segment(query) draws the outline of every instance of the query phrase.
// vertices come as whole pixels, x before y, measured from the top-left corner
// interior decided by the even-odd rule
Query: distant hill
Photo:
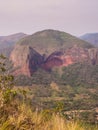
[[[80,36],[81,39],[86,41],[97,47],[98,47],[98,33],[88,33],[82,36]]]
[[[25,33],[15,33],[17,34],[13,34],[8,36],[0,36],[0,53],[2,53],[8,56],[12,50],[16,42],[22,38],[23,38],[28,35],[24,34]]]
[[[51,71],[55,66],[67,66],[74,63],[90,59],[90,54],[94,53],[94,55],[96,55],[96,50],[90,50],[89,53],[87,49],[89,49],[93,47],[93,46],[87,42],[86,42],[75,37],[67,33],[55,30],[43,30],[45,31],[41,31],[34,34],[26,37],[18,41],[13,50],[10,56],[10,58],[16,68],[18,67],[20,68],[16,70],[15,74],[19,75],[20,73],[25,75],[32,76],[32,75],[36,69],[41,68],[42,68],[47,71]],[[94,61],[94,63],[96,63],[96,59],[93,55],[92,58]]]
[[[64,32],[59,31],[55,30],[44,30],[39,32],[38,32],[23,39],[18,42],[18,44],[23,45],[28,45],[30,46],[41,54],[49,55],[50,54],[54,52],[55,51],[66,49],[72,47],[74,45],[75,45],[86,48],[90,48],[93,46],[89,44],[89,43],[79,39],[80,38],[76,38],[76,37]]]

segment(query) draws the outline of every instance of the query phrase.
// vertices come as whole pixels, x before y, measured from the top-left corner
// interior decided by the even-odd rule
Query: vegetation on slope
[[[29,91],[27,92],[28,97],[30,97],[32,101],[34,106],[40,107],[43,109],[53,109],[56,105],[57,102],[62,102],[64,106],[63,112],[68,111],[69,114],[68,116],[66,113],[65,115],[69,120],[69,115],[70,115],[73,119],[74,114],[79,118],[84,121],[90,122],[95,123],[93,122],[98,122],[97,120],[98,112],[97,114],[98,104],[98,78],[97,80],[98,74],[98,65],[94,65],[82,63],[78,63],[62,68],[54,68],[54,69],[51,73],[49,72],[43,71],[45,70],[40,69],[36,72],[34,74],[31,78],[24,76],[20,76],[15,79],[17,83],[18,87],[19,85],[22,86],[27,86],[29,85],[31,87],[24,87],[24,88]],[[76,115],[75,113],[76,111]]]
[[[48,72],[42,69],[38,69],[32,76],[32,77],[23,76],[23,75],[18,76],[15,78],[16,82],[16,85],[24,86],[28,85],[32,86],[32,84],[41,84],[46,85],[44,84],[48,85],[51,84],[52,81],[55,82],[60,85],[69,85],[75,87],[79,86],[90,87],[96,87],[98,84],[98,65],[94,65],[90,64],[83,62],[85,63],[77,63],[70,65],[66,67],[57,68],[59,67],[54,68],[51,72]]]
[[[98,84],[98,77],[97,79],[98,75],[98,65],[93,65],[85,63],[77,63],[72,65],[71,65],[67,67],[64,67],[63,69],[63,73],[61,79],[62,77],[63,83],[65,80],[65,83],[70,85],[73,86],[81,86],[90,87],[94,87],[95,85],[95,88]]]
[[[14,80],[12,76],[7,73],[6,72],[5,67],[5,63],[3,62],[5,58],[6,57],[1,56],[0,67],[0,107],[0,129],[3,130],[28,130],[26,129],[33,130],[77,130],[75,129],[82,130],[97,130],[98,128],[97,126],[89,125],[72,120],[67,120],[62,114],[63,106],[60,102],[54,109],[43,109],[39,110],[37,106],[35,109],[32,102],[26,93],[28,92],[25,89],[21,90],[23,89],[14,88],[13,83]],[[56,85],[52,83],[51,85],[52,89],[57,91],[59,90],[57,86],[56,88]]]
[[[75,45],[81,46],[82,47],[89,48],[93,47],[93,46],[86,42],[77,38],[76,37],[71,35],[67,33],[54,30],[43,30],[45,31],[41,31],[34,34],[23,39],[18,42],[18,44],[23,45],[28,45],[32,47],[34,49],[41,54],[42,54],[48,55],[56,51],[66,49],[71,47]]]
[[[0,36],[0,55],[2,53],[8,57],[9,57],[12,50],[13,50],[14,46],[16,43],[17,42],[19,41],[17,40],[23,39],[21,38],[28,36],[26,34],[22,33],[19,33],[15,34],[7,36]]]

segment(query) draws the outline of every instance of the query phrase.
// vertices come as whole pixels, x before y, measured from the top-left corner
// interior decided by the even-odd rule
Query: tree
[[[2,55],[0,55],[0,108],[4,106],[4,104],[9,103],[10,102],[12,98],[16,93],[17,92],[13,91],[13,88],[14,84],[13,86],[14,78],[14,77],[7,72],[6,68],[6,64],[5,63],[6,57],[5,57]]]

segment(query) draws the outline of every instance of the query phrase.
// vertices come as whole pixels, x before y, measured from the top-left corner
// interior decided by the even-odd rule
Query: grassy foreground
[[[25,91],[23,90],[20,91],[22,92],[15,91],[17,90],[7,88],[3,93],[1,89],[0,96],[0,130],[98,130],[98,126],[94,126],[82,123],[81,121],[67,120],[66,119],[59,111],[53,111],[48,109],[40,110],[36,109],[38,108],[34,108],[29,99],[29,103],[27,97],[26,99]]]
[[[69,121],[62,117],[58,114],[54,113],[50,113],[47,109],[47,111],[39,111],[41,112],[34,111],[28,106],[25,104],[18,104],[18,106],[14,104],[15,106],[12,105],[8,106],[4,106],[6,107],[2,109],[3,111],[0,110],[0,130],[98,130],[98,127],[96,126],[92,126],[84,124],[78,121]]]

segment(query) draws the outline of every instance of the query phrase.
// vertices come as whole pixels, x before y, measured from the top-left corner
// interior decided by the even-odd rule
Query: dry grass
[[[48,111],[39,112],[35,111],[35,112],[31,110],[31,108],[30,107],[25,105],[26,104],[21,104],[23,105],[19,105],[18,108],[17,112],[12,115],[9,115],[9,116],[6,121],[1,124],[0,125],[0,130],[98,130],[98,127],[94,128],[93,128],[90,126],[87,127],[87,126],[77,121],[68,121],[64,119],[64,118],[57,114],[51,113]]]

